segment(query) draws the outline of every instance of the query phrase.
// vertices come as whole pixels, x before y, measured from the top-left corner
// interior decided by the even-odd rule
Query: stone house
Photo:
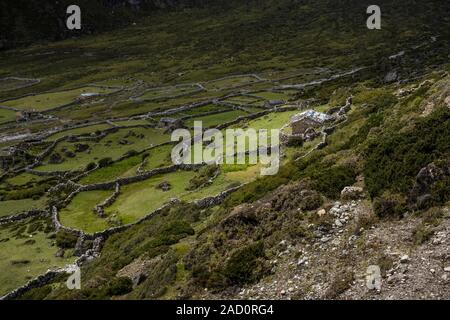
[[[291,117],[291,126],[293,135],[301,135],[305,133],[309,128],[315,128],[319,127],[332,120],[334,118],[329,115],[312,110],[308,110]]]
[[[283,100],[270,100],[265,102],[265,107],[267,108],[271,108],[282,105],[285,103]]]
[[[182,120],[168,117],[164,117],[159,120],[158,127],[161,128],[172,131],[179,128],[183,127],[183,122]]]

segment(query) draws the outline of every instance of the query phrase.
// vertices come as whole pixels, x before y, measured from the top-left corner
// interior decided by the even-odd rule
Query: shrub
[[[307,211],[314,210],[320,207],[323,203],[323,199],[320,194],[316,192],[312,192],[312,193],[303,198],[301,202],[300,207],[302,210]]]
[[[422,224],[420,224],[416,227],[415,227],[412,233],[413,240],[414,244],[419,245],[420,245],[426,242],[431,239],[431,238],[434,234],[434,229],[429,226]]]
[[[99,166],[100,168],[105,167],[112,163],[113,162],[112,158],[108,157],[106,158],[104,158],[98,161]]]
[[[426,118],[418,121],[415,127],[404,133],[390,133],[369,145],[366,152],[366,159],[364,171],[365,181],[367,189],[371,197],[374,198],[382,194],[385,190],[390,190],[397,193],[405,193],[412,188],[416,176],[420,169],[438,158],[445,156],[450,150],[450,145],[447,140],[450,135],[450,109],[446,108],[441,108]],[[445,193],[448,188],[437,186],[437,194]]]
[[[376,215],[380,218],[394,217],[395,218],[401,218],[407,209],[405,201],[398,195],[392,195],[390,196],[386,196],[375,198],[373,202],[373,208]]]
[[[131,157],[136,155],[139,153],[135,150],[130,150],[124,154],[124,157]]]
[[[109,283],[106,291],[108,295],[113,296],[123,295],[128,293],[132,291],[133,285],[132,281],[130,278],[124,277],[117,277],[112,279]]]
[[[330,285],[325,294],[325,298],[328,299],[334,299],[336,298],[350,288],[351,284],[352,283],[354,279],[354,275],[352,272],[348,271],[344,271],[344,272],[337,274]]]
[[[316,171],[312,173],[310,177],[313,181],[313,188],[321,192],[328,197],[333,198],[339,198],[341,190],[345,187],[351,185],[355,182],[356,176],[357,175],[355,171],[352,167],[348,166],[335,166],[327,168],[321,168],[321,170]]]
[[[228,280],[232,284],[242,284],[254,282],[256,280],[261,276],[261,266],[258,260],[264,257],[264,246],[262,242],[258,242],[239,249],[232,253],[230,259],[228,260],[224,269],[224,274]]]
[[[56,243],[58,247],[66,249],[69,248],[74,248],[77,242],[78,238],[77,236],[71,233],[64,230],[59,230],[56,235]]]
[[[207,166],[201,167],[197,175],[192,178],[189,182],[189,184],[186,188],[186,190],[190,191],[195,190],[207,184],[214,176],[220,169],[217,165],[209,165]]]
[[[85,171],[86,169],[86,171],[90,171],[94,169],[95,169],[96,165],[96,163],[94,162],[90,162],[86,167]]]
[[[194,230],[188,222],[184,221],[174,221],[162,230],[161,235],[181,235],[185,234],[190,235],[196,234]]]

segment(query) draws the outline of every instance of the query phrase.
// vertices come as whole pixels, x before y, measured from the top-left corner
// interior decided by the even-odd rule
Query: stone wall
[[[46,211],[38,210],[34,210],[26,212],[25,212],[18,214],[0,218],[0,225],[6,224],[26,219],[31,217],[48,215],[50,214]]]
[[[16,289],[2,297],[0,297],[0,300],[11,300],[21,296],[32,289],[41,287],[51,282],[58,276],[62,274],[67,274],[73,272],[71,267],[64,268],[53,270],[49,270],[45,273],[28,282],[27,284]]]
[[[209,197],[199,200],[193,202],[200,208],[198,209],[203,209],[211,207],[218,205],[224,201],[226,197],[235,192],[241,188],[242,188],[242,185],[235,187],[222,192],[216,196]]]
[[[120,194],[120,184],[118,183],[116,183],[115,189],[114,193],[103,202],[95,207],[93,210],[99,217],[104,217],[105,215],[104,209],[112,205]]]
[[[121,185],[125,185],[146,180],[153,176],[168,173],[174,172],[178,170],[194,170],[201,167],[203,165],[195,165],[182,164],[178,165],[173,165],[168,167],[158,168],[152,170],[144,173],[144,174],[126,178],[120,178],[110,182],[94,184],[81,187],[80,191],[105,190],[109,190],[114,188],[117,182]]]

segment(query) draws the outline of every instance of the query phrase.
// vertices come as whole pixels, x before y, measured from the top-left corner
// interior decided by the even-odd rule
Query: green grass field
[[[147,125],[151,125],[151,123],[149,120],[143,119],[137,119],[133,120],[129,120],[117,121],[113,121],[114,124],[118,126],[128,126]]]
[[[0,79],[0,92],[3,91],[8,91],[20,88],[20,87],[29,85],[33,83],[35,81],[30,80],[20,79],[8,78],[10,79]]]
[[[107,218],[100,218],[93,212],[93,208],[111,195],[112,191],[92,191],[82,192],[75,196],[69,205],[60,211],[60,219],[63,224],[90,233],[100,231],[112,226],[109,222],[108,217],[114,216],[114,221],[119,221],[123,224],[132,223],[160,207],[172,198],[177,198],[181,200],[190,201],[197,200],[206,197],[215,195],[238,183],[243,183],[251,181],[259,175],[259,166],[244,166],[238,170],[234,170],[230,168],[226,170],[215,179],[212,184],[198,190],[190,191],[185,190],[189,183],[189,180],[195,176],[197,172],[191,171],[180,171],[163,175],[152,177],[144,181],[122,186],[121,193],[113,205],[105,210]],[[169,182],[172,186],[170,190],[165,192],[155,187],[164,181]]]
[[[150,101],[155,100],[162,100],[169,99],[181,96],[194,94],[200,90],[198,86],[190,84],[168,87],[159,88],[151,89],[147,90],[143,95],[139,96],[139,100],[146,100]]]
[[[188,127],[193,127],[194,125],[194,121],[202,121],[202,124],[204,128],[208,128],[212,127],[232,121],[236,119],[240,116],[244,116],[248,114],[240,110],[232,110],[234,111],[229,111],[227,112],[199,117],[191,118],[186,121],[185,122]]]
[[[128,177],[137,175],[136,171],[139,166],[142,162],[142,155],[137,155],[123,160],[115,163],[106,167],[98,169],[94,171],[88,175],[82,178],[79,182],[85,185],[105,182],[112,181],[118,178]]]
[[[47,179],[47,177],[43,177],[35,175],[28,173],[25,172],[10,178],[6,179],[6,182],[14,186],[22,186],[32,182],[39,182]]]
[[[32,210],[45,210],[47,198],[43,197],[37,200],[30,199],[14,200],[0,201],[0,217],[13,215]]]
[[[60,220],[63,225],[68,226],[89,232],[94,232],[103,230],[112,227],[106,220],[98,217],[93,211],[94,207],[108,198],[113,193],[112,189],[111,191],[92,191],[82,192],[76,195],[65,209],[60,210]]]
[[[138,152],[150,147],[170,140],[170,136],[163,133],[162,130],[151,128],[133,128],[131,129],[122,129],[108,135],[99,142],[77,142],[73,143],[64,141],[59,143],[54,152],[64,156],[65,152],[62,150],[68,150],[73,152],[77,155],[73,158],[65,157],[64,162],[57,164],[52,164],[48,163],[50,155],[44,162],[44,164],[35,169],[39,171],[64,171],[84,169],[88,163],[95,162],[106,157],[116,160],[130,151],[133,150]],[[89,145],[89,150],[81,152],[75,152],[75,146],[80,143]]]
[[[222,90],[225,88],[232,88],[240,86],[245,85],[251,84],[258,81],[255,77],[249,76],[235,76],[233,77],[228,77],[224,79],[220,79],[209,82],[205,84],[204,85],[207,90],[215,90],[217,91]]]
[[[16,109],[34,111],[32,110],[40,111],[44,111],[48,110],[64,105],[74,102],[84,94],[92,93],[97,94],[110,94],[118,89],[103,88],[99,87],[91,87],[87,86],[78,89],[56,92],[40,94],[34,96],[30,96],[14,100],[7,101],[3,103],[6,106],[16,108]]]
[[[74,135],[72,136],[94,133],[98,131],[101,131],[112,128],[112,126],[108,124],[104,123],[105,124],[100,124],[89,126],[82,127],[74,129],[69,130],[65,130],[54,134],[48,137],[46,140],[53,141],[58,139],[62,137],[69,136]]]
[[[236,96],[234,97],[228,98],[224,100],[226,102],[235,104],[240,105],[248,105],[256,103],[263,103],[263,101],[262,101],[256,97],[248,96]]]
[[[16,113],[15,111],[6,109],[0,108],[0,124],[6,123],[8,122],[15,121],[16,119]]]
[[[146,160],[146,162],[143,168],[145,170],[151,170],[157,168],[164,167],[172,165],[171,154],[172,148],[173,150],[173,145],[164,145],[150,150],[147,152],[149,155]]]
[[[54,245],[55,240],[48,238],[53,229],[47,225],[51,223],[42,219],[36,218],[2,226],[0,226],[0,296],[1,296],[18,287],[24,285],[30,280],[52,268],[62,267],[73,262],[76,258],[68,257],[58,258],[54,256],[59,248]],[[39,224],[36,231],[30,229],[31,227],[35,228]]]
[[[281,92],[277,92],[268,91],[264,92],[259,92],[252,94],[254,95],[262,98],[266,100],[278,100],[285,101],[285,102],[291,98],[291,96],[287,93]]]

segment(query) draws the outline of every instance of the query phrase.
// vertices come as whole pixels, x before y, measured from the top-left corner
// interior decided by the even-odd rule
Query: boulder
[[[64,161],[60,154],[58,153],[54,153],[50,156],[49,161],[49,163],[52,164],[59,164],[63,162]]]
[[[355,200],[361,198],[362,194],[363,194],[363,190],[361,187],[347,186],[341,192],[341,199],[344,200]]]
[[[408,200],[409,204],[412,209],[425,209],[431,205],[432,201],[432,195],[431,195],[433,186],[437,183],[448,178],[450,175],[450,168],[446,165],[438,166],[433,163],[431,163],[424,167],[420,170],[416,177],[414,186],[409,193]]]
[[[171,184],[167,181],[164,181],[160,183],[157,187],[157,189],[159,189],[165,192],[170,190],[172,188]]]
[[[397,81],[399,78],[398,73],[395,71],[391,71],[385,76],[384,81],[385,83],[389,83]]]

